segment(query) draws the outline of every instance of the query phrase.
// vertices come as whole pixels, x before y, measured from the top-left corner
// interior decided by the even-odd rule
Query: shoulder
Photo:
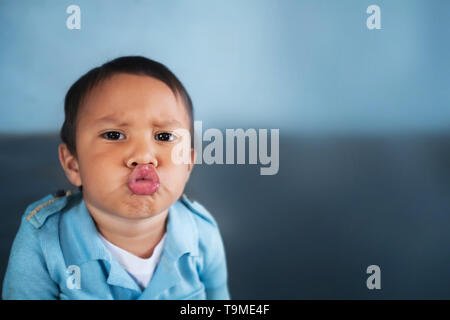
[[[17,232],[12,245],[3,284],[3,297],[9,299],[47,299],[56,298],[58,294],[58,287],[54,280],[56,275],[56,267],[61,264],[62,256],[58,254],[59,236],[57,228],[58,224],[58,220],[51,217],[58,217],[57,213],[63,211],[72,196],[70,192],[59,192],[45,196],[27,207],[21,221],[19,229]]]
[[[191,212],[197,228],[198,232],[199,249],[204,254],[210,251],[215,251],[223,246],[222,242],[222,238],[220,233],[218,224],[216,220],[213,216],[203,205],[196,201],[189,199],[184,193],[180,200]]]
[[[31,224],[34,228],[39,229],[45,224],[49,217],[59,212],[63,211],[77,194],[73,194],[69,191],[60,190],[52,194],[50,194],[31,204],[26,208],[23,218],[25,222]]]
[[[192,213],[197,224],[198,225],[203,226],[207,226],[209,225],[210,227],[217,228],[217,222],[210,212],[201,204],[194,200],[189,199],[186,194],[183,194],[180,199],[180,202]]]

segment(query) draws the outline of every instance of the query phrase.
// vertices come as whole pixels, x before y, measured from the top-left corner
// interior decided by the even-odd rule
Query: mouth
[[[148,165],[140,165],[136,166],[130,175],[128,181],[127,185],[131,192],[137,195],[151,195],[155,193],[159,189],[160,185],[159,178],[157,173],[153,166],[146,164]]]

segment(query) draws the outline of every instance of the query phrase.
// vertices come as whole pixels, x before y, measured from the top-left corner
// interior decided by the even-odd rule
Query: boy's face
[[[184,138],[175,133],[176,129],[190,130],[190,120],[186,109],[181,100],[176,97],[168,86],[159,80],[146,76],[123,74],[117,74],[102,82],[90,91],[79,111],[77,119],[76,136],[77,157],[71,158],[64,146],[60,146],[60,158],[69,180],[74,184],[83,186],[84,199],[89,209],[128,218],[146,218],[162,212],[178,199],[183,192],[194,162],[194,150],[190,149],[191,164],[176,164],[172,159],[172,149]],[[129,185],[131,175],[136,166],[140,167],[146,163],[153,167],[159,179],[159,188],[152,194],[136,194]]]

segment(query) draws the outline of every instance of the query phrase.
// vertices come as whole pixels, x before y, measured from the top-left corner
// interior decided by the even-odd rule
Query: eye
[[[161,141],[173,141],[177,139],[177,138],[174,134],[166,132],[160,132],[162,133],[158,133],[155,135],[155,139]]]
[[[122,133],[115,131],[110,131],[103,134],[102,133],[102,137],[108,140],[120,140],[125,139],[125,137]]]

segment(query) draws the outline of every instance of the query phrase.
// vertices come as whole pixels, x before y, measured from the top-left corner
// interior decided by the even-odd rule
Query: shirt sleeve
[[[4,278],[3,285],[2,296],[4,300],[45,300],[58,299],[59,291],[58,284],[52,280],[49,274],[40,243],[38,235],[39,230],[32,226],[23,216],[19,229],[12,246],[6,273]]]
[[[227,283],[227,266],[224,245],[219,231],[216,227],[205,247],[205,265],[200,277],[205,286],[206,294],[208,300],[230,300],[230,295]]]

